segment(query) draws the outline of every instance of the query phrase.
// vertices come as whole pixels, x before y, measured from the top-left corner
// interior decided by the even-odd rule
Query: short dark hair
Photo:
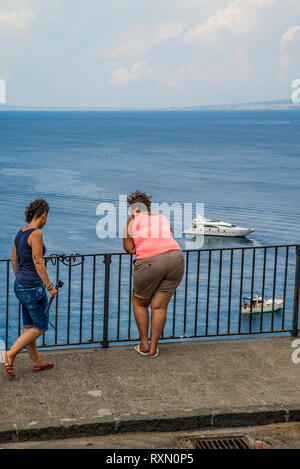
[[[139,191],[136,191],[127,197],[127,201],[130,206],[136,204],[143,204],[147,209],[150,214],[151,210],[151,196],[148,195]]]
[[[43,213],[49,213],[50,208],[48,204],[45,200],[41,199],[37,199],[29,204],[26,208],[25,213],[25,218],[27,223],[30,223],[34,218],[38,218],[42,216]]]

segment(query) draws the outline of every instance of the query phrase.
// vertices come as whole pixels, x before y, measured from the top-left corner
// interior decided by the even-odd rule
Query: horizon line
[[[289,98],[265,101],[257,101],[239,102],[227,104],[209,104],[189,105],[175,106],[153,107],[133,107],[93,106],[83,105],[85,106],[65,105],[29,105],[7,104],[0,104],[0,110],[7,111],[16,109],[29,110],[59,110],[82,111],[86,110],[95,111],[156,111],[183,110],[203,110],[220,108],[218,109],[226,109],[246,106],[286,106],[290,108],[299,108],[300,104],[295,103]]]

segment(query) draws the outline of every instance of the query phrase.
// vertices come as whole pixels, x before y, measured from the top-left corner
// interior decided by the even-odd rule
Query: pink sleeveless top
[[[174,239],[171,231],[169,222],[166,217],[160,214],[156,215],[151,215],[143,213],[135,215],[132,225],[132,236],[136,249],[136,259],[143,259],[167,252],[181,250],[181,248],[178,243]]]

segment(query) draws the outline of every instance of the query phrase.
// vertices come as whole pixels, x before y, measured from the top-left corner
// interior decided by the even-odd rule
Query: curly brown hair
[[[38,218],[42,216],[45,213],[49,213],[50,208],[48,204],[45,200],[41,199],[37,199],[31,203],[26,207],[25,214],[25,218],[27,223],[30,223],[34,218]]]
[[[138,204],[140,205],[144,205],[149,213],[151,212],[151,196],[146,194],[139,191],[135,191],[135,192],[128,196],[127,198],[127,202],[129,205],[130,206]]]

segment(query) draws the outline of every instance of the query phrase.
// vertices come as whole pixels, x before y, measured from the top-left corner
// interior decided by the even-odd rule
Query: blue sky
[[[0,77],[7,82],[7,104],[20,105],[125,107],[159,107],[200,105],[267,100],[287,98],[291,95],[291,82],[300,77],[300,0],[0,0]]]

